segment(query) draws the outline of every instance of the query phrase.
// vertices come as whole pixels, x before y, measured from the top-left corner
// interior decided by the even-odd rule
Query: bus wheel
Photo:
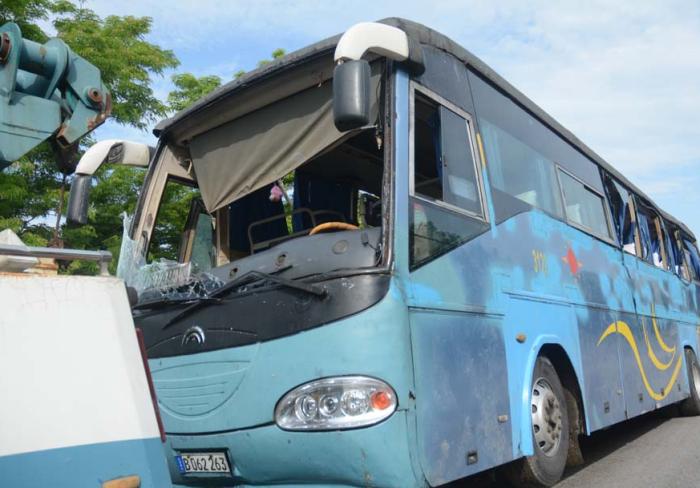
[[[551,487],[560,480],[566,465],[569,446],[569,423],[565,393],[555,369],[547,357],[539,357],[534,368],[531,396],[531,418],[534,441],[534,454],[520,461],[518,472],[514,481],[517,486]]]
[[[688,348],[685,351],[689,385],[690,389],[690,396],[681,403],[680,406],[682,414],[688,416],[695,416],[700,415],[700,365],[693,351]]]

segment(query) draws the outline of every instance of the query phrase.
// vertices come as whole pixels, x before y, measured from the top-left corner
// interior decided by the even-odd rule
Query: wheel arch
[[[578,419],[576,419],[578,426],[578,431],[581,433],[587,432],[587,425],[585,411],[585,404],[580,382],[577,373],[569,356],[565,350],[560,344],[554,343],[546,343],[539,350],[538,357],[544,356],[548,358],[554,367],[564,388],[573,394],[578,404]]]
[[[531,386],[533,379],[533,372],[536,360],[541,356],[547,356],[552,363],[558,375],[564,376],[560,380],[565,389],[571,388],[572,393],[576,396],[579,418],[579,432],[588,434],[588,421],[586,414],[583,392],[582,378],[579,374],[576,366],[580,367],[576,356],[572,357],[560,337],[549,334],[543,334],[534,338],[524,363],[524,373],[521,378],[521,390],[518,409],[518,417],[514,425],[518,430],[518,447],[520,456],[528,456],[534,453],[532,445],[533,441],[530,414],[530,405]]]

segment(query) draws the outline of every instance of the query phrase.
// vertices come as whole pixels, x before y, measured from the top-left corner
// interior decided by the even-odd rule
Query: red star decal
[[[569,247],[566,255],[561,259],[568,265],[572,275],[577,276],[582,266],[582,262],[579,262],[573,250]]]

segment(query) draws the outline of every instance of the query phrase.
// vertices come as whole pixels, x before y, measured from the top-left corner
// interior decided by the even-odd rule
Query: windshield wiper
[[[320,298],[324,298],[327,294],[327,290],[317,285],[294,281],[271,274],[253,270],[226,284],[216,290],[207,296],[197,300],[191,305],[172,317],[163,325],[162,331],[177,321],[187,316],[207,303],[221,303],[221,297],[226,294],[235,289],[247,285],[257,283],[263,280],[267,280],[282,286],[311,294]]]

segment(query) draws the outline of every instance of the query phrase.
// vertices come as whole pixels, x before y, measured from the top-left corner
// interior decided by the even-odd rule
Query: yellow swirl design
[[[682,365],[682,357],[678,357],[677,361],[672,374],[666,386],[659,393],[652,388],[649,382],[647,375],[643,366],[636,341],[629,326],[624,322],[618,321],[609,325],[607,329],[602,334],[597,344],[598,346],[609,336],[615,333],[622,335],[628,343],[634,355],[644,385],[651,398],[657,401],[662,400],[668,396],[676,380]]]
[[[670,353],[676,353],[676,347],[669,347],[663,340],[660,333],[656,320],[655,307],[652,303],[652,322],[658,344],[665,352]]]
[[[661,371],[664,371],[670,367],[675,357],[675,348],[673,348],[673,354],[667,363],[663,363],[659,360],[654,352],[649,340],[645,325],[644,319],[642,319],[642,327],[644,335],[645,342],[647,347],[647,352],[648,356],[656,368]],[[655,323],[655,320],[652,321]],[[661,342],[659,345],[661,346]]]

